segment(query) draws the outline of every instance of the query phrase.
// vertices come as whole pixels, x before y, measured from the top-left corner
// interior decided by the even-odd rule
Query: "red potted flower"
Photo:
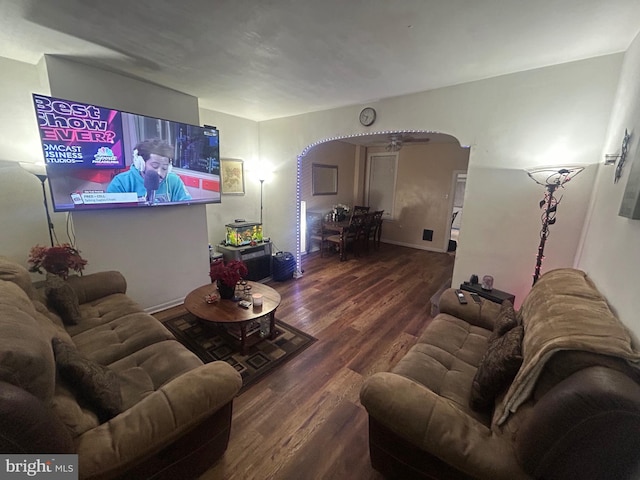
[[[227,262],[221,259],[219,259],[211,263],[209,274],[212,282],[217,282],[218,289],[222,298],[228,299],[233,297],[236,284],[249,273],[245,263],[239,260],[234,260]]]
[[[28,262],[30,264],[29,271],[40,273],[44,271],[57,275],[65,279],[68,277],[70,269],[80,274],[88,262],[80,256],[80,251],[73,247],[67,243],[56,245],[57,246],[48,247],[37,245],[32,248],[29,253]]]

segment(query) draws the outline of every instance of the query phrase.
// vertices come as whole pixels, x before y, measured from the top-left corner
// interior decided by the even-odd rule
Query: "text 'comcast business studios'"
[[[0,454],[0,479],[5,480],[33,479],[40,480],[78,480],[78,456],[74,454],[48,455],[23,455],[17,454],[13,455]]]

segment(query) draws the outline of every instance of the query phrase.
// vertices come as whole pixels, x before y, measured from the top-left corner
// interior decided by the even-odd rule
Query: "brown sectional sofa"
[[[194,478],[214,463],[225,451],[229,440],[233,399],[241,387],[241,376],[226,362],[203,363],[187,349],[156,319],[142,310],[126,293],[126,282],[121,274],[113,271],[69,278],[68,282],[79,299],[81,319],[76,325],[64,325],[59,315],[47,307],[45,291],[34,287],[25,268],[0,256],[0,452],[5,453],[78,453],[80,478]],[[90,362],[107,367],[107,374],[116,376],[122,403],[120,413],[107,420],[84,397],[78,386],[61,377],[52,345],[55,336]]]
[[[379,372],[368,378],[361,389],[360,400],[369,413],[371,463],[388,478],[411,479],[568,479],[635,479],[640,478],[640,377],[638,367],[640,356],[628,331],[612,314],[603,298],[584,272],[572,269],[556,269],[545,274],[531,290],[515,318],[524,328],[519,352],[523,362],[513,377],[486,411],[471,409],[472,385],[485,356],[501,306],[485,300],[480,306],[471,301],[465,305],[459,304],[452,289],[445,291],[440,300],[439,313],[428,325],[418,341],[390,372]]]

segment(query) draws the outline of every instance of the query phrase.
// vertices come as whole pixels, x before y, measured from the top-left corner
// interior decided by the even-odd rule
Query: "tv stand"
[[[216,248],[223,256],[224,261],[239,260],[243,261],[246,265],[248,270],[247,280],[256,281],[260,281],[271,278],[271,259],[272,247],[271,242],[263,242],[254,246],[248,245],[236,247],[229,245],[217,245]]]

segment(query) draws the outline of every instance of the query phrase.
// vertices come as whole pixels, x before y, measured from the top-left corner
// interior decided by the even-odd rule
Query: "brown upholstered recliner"
[[[520,312],[524,333],[522,348],[523,363],[515,378],[496,399],[494,408],[485,412],[473,410],[469,404],[473,380],[484,355],[500,306],[486,301],[479,306],[472,302],[460,306],[452,289],[443,292],[440,302],[440,313],[431,321],[416,344],[390,372],[378,372],[366,380],[361,391],[361,400],[369,414],[371,464],[388,478],[411,479],[569,479],[640,479],[640,388],[637,362],[640,358],[627,331],[611,313],[604,300],[583,272],[571,269],[558,269],[543,276],[525,299]]]

